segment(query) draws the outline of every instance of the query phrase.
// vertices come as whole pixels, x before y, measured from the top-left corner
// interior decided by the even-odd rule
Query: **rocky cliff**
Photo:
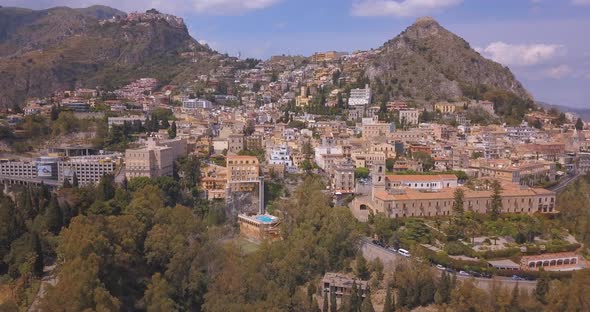
[[[516,79],[509,69],[497,63],[483,57],[470,47],[469,43],[444,28],[432,18],[421,18],[395,38],[387,42],[380,48],[380,52],[367,64],[366,75],[374,82],[388,92],[390,97],[420,98],[428,100],[458,100],[464,96],[474,97],[483,92],[491,90],[509,91],[524,99],[531,99],[530,95]]]
[[[121,12],[105,7],[92,7],[84,9],[57,8],[39,11],[11,8],[0,8],[0,106],[10,107],[16,104],[22,104],[26,97],[40,97],[49,95],[56,90],[80,87],[100,87],[112,89],[143,76],[155,77],[164,84],[170,81],[176,76],[187,71],[194,71],[194,75],[201,71],[205,71],[214,65],[217,53],[200,44],[190,36],[186,27],[181,19],[156,12],[145,14],[132,14],[128,16]],[[199,55],[198,59],[193,55]]]

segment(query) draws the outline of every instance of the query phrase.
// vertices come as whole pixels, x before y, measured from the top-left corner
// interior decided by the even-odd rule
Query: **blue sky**
[[[277,54],[298,54],[309,55],[315,52],[328,50],[351,51],[378,47],[401,32],[419,16],[433,16],[446,28],[464,38],[483,55],[509,67],[536,99],[562,105],[590,108],[590,9],[590,0],[226,0],[0,0],[0,5],[40,8],[62,5],[80,7],[96,4],[104,4],[127,11],[139,11],[154,7],[161,11],[184,17],[192,36],[217,50],[235,56],[239,51],[243,57],[265,58]]]

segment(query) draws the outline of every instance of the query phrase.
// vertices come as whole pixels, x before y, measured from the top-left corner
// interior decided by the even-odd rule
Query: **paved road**
[[[565,178],[556,185],[548,188],[548,190],[554,191],[559,193],[560,192],[564,190],[570,183],[574,181],[582,175],[581,173],[576,173],[578,174],[571,175]]]
[[[364,257],[369,261],[378,258],[383,263],[385,268],[390,270],[394,268],[398,263],[402,263],[404,261],[416,261],[411,258],[404,257],[397,253],[372,243],[368,238],[366,238],[361,240],[361,249]],[[494,283],[501,285],[505,287],[512,288],[518,283],[520,289],[525,289],[532,292],[536,286],[536,281],[515,281],[510,278],[497,276],[491,279],[470,277],[457,275],[457,280],[463,280],[472,279],[478,288],[489,291]],[[440,274],[439,270],[433,268],[434,271]]]

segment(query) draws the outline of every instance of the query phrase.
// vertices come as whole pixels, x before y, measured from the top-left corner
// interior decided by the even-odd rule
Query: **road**
[[[397,253],[372,243],[368,238],[361,239],[361,249],[364,257],[369,261],[373,260],[377,258],[383,263],[386,270],[392,270],[398,263],[402,263],[404,261],[416,261],[412,259],[404,257]],[[494,284],[503,286],[504,287],[513,288],[517,283],[520,289],[524,289],[531,291],[535,289],[536,285],[536,281],[516,281],[506,277],[500,277],[496,276],[491,279],[462,276],[456,274],[458,280],[463,280],[472,279],[476,287],[488,291],[491,289]],[[433,269],[438,275],[441,271],[434,268]]]
[[[576,174],[568,176],[558,183],[558,184],[548,188],[547,189],[558,193],[565,189],[570,183],[574,181],[582,175],[581,173],[576,173]]]

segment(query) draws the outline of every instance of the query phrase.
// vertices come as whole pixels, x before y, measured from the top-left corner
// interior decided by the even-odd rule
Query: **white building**
[[[367,84],[364,89],[352,89],[350,92],[350,96],[348,100],[349,107],[350,106],[366,106],[370,104],[371,102],[372,95],[370,87]]]
[[[208,109],[212,108],[212,104],[210,101],[202,99],[184,99],[182,103],[182,110],[185,111],[193,111],[199,109]]]
[[[272,149],[270,153],[268,163],[271,165],[284,165],[287,171],[292,172],[298,170],[293,164],[292,156],[289,147],[285,145],[280,146]]]

